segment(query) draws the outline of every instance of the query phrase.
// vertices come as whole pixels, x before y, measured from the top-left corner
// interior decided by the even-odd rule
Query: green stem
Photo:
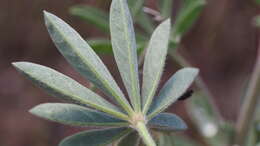
[[[143,141],[147,146],[156,146],[156,145],[146,126],[144,122],[137,122],[136,127],[135,127]]]

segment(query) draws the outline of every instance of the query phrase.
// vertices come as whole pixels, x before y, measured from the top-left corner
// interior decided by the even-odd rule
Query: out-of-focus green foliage
[[[97,27],[101,30],[107,33],[109,32],[109,15],[101,9],[100,9],[85,5],[76,5],[78,6],[73,6],[70,10],[70,12],[71,14],[80,18],[86,22],[90,23]]]
[[[196,92],[193,96],[189,101],[187,105],[187,108],[190,116],[194,122],[198,129],[201,134],[205,139],[211,146],[217,146],[226,145],[230,144],[232,137],[234,133],[234,127],[230,124],[227,122],[222,121],[218,121],[217,116],[211,105],[208,98],[202,95],[201,92]]]
[[[255,0],[256,3],[260,5],[260,0]]]
[[[158,1],[159,7],[159,11],[158,16],[154,16],[152,17],[148,15],[151,15],[143,11],[144,0],[128,0],[129,6],[134,19],[133,20],[141,29],[136,29],[137,35],[137,45],[140,46],[146,47],[144,42],[147,42],[155,26],[154,24],[159,20],[154,20],[153,17],[157,17],[162,18],[162,20],[166,19],[171,16],[173,0],[166,0]],[[180,42],[183,35],[188,32],[197,19],[203,8],[206,3],[205,0],[187,0],[183,2],[182,7],[178,13],[176,19],[173,24],[173,28],[171,37],[170,42],[170,48],[175,48]],[[108,16],[103,10],[96,8],[91,7],[84,5],[77,5],[70,8],[70,13],[75,16],[85,21],[94,25],[101,30],[107,33],[109,32],[108,24]],[[106,48],[104,47],[99,48],[98,51],[94,46],[94,50],[98,53],[107,54],[112,54],[111,46]],[[139,48],[142,50],[144,48]],[[93,39],[91,40],[96,42]],[[96,41],[99,42],[99,40]],[[154,11],[156,10],[151,10]]]
[[[255,17],[254,20],[254,24],[258,27],[260,27],[260,15],[259,15]]]
[[[181,38],[192,26],[197,19],[199,15],[200,14],[203,7],[206,3],[205,0],[194,0],[190,1],[186,1],[186,2],[183,7],[180,11],[178,16],[177,17],[175,24],[173,24],[173,34],[172,41],[177,44],[178,44],[181,39]]]

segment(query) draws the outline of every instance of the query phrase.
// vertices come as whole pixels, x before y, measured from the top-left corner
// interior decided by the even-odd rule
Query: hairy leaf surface
[[[148,47],[147,50],[144,63],[143,74],[142,98],[143,110],[144,114],[145,113],[147,112],[155,94],[160,80],[162,75],[166,57],[168,48],[168,44],[170,35],[170,20],[168,19],[160,25],[157,28],[154,32],[152,36]]]
[[[140,91],[139,84],[138,71],[137,54],[136,43],[133,25],[132,19],[130,15],[129,9],[127,5],[127,1],[125,0],[113,0],[111,5],[110,14],[110,21],[111,37],[114,55],[118,66],[119,70],[120,73],[134,109],[140,110]]]
[[[64,99],[78,103],[90,106],[94,108],[104,112],[109,113],[117,117],[124,118],[126,119],[126,115],[120,112],[118,108],[96,94],[69,77],[62,74],[50,68],[40,65],[27,62],[18,62],[12,64],[29,79],[35,84],[43,89],[51,95],[55,96],[56,97]]]

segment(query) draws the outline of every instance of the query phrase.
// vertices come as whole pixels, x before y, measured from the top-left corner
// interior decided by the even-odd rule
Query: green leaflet
[[[177,100],[180,96],[184,94],[184,93],[192,83],[197,75],[198,75],[198,69],[194,68],[188,68],[188,67],[178,71],[168,80],[160,91],[158,97],[154,99],[150,109],[149,110],[148,118],[150,119],[156,115],[157,114],[164,110],[170,105]]]
[[[148,125],[153,128],[160,130],[167,131],[172,131],[185,130],[187,129],[187,125],[186,124],[181,118],[174,114],[168,113],[161,113],[157,115],[148,122]]]
[[[137,52],[136,47],[136,43],[134,31],[133,24],[127,4],[126,0],[113,0],[111,5],[110,14],[110,22],[111,38],[115,59],[119,69],[119,71],[123,80],[124,84],[126,88],[132,104],[135,110],[140,111],[141,104],[140,103],[140,93],[138,73]]]
[[[50,68],[43,66],[27,62],[18,62],[13,64],[17,69],[19,71],[22,73],[35,84],[40,87],[42,88],[51,95],[55,96],[56,97],[65,99],[78,103],[90,106],[96,109],[110,114],[116,117],[127,120],[127,116],[119,111],[117,107],[111,104],[90,90],[86,88],[74,80]]]
[[[94,25],[100,29],[104,32],[108,33],[109,31],[109,17],[106,12],[105,12],[101,9],[100,9],[85,5],[77,5],[70,8],[70,12],[71,14],[80,18],[85,21]]]
[[[86,42],[85,40],[81,38],[79,34],[72,28],[67,24],[59,18],[54,15],[47,12],[44,12],[46,26],[52,39],[59,50],[71,65],[80,73],[86,78],[92,82],[95,86],[99,88],[110,97],[115,100],[129,113],[131,113],[131,108],[128,102],[116,83],[108,70],[101,60],[92,49]]]
[[[60,124],[65,124],[75,126],[106,126],[104,127],[113,126],[126,126],[129,124],[124,121],[117,119],[106,114],[101,112],[97,111],[84,107],[73,104],[55,103],[47,103],[45,104],[41,104],[37,106],[30,110],[31,113],[42,118],[44,118],[52,121],[62,123]]]
[[[187,5],[183,7],[181,11],[180,11],[178,16],[177,17],[176,21],[173,27],[173,42],[178,44],[182,36],[187,32],[197,19],[203,7],[206,3],[206,1],[204,0],[193,0],[188,2],[187,1]]]
[[[63,140],[62,141],[59,145],[60,146],[104,146],[111,143],[116,140],[123,136],[128,134],[132,130],[129,128],[110,128],[112,129],[95,130],[91,130],[84,132],[79,133],[68,137]]]
[[[173,0],[160,0],[162,1],[158,1],[159,6],[161,15],[165,18],[171,17],[172,10]]]
[[[160,25],[157,28],[154,32],[152,36],[149,44],[147,50],[144,63],[143,72],[143,78],[142,95],[143,113],[146,114],[152,101],[157,89],[163,70],[167,53],[170,34],[170,28],[171,24],[170,23],[170,19],[169,19],[165,21]]]
[[[126,136],[121,139],[117,146],[138,146],[140,141],[139,136],[137,132],[134,131],[130,133]]]

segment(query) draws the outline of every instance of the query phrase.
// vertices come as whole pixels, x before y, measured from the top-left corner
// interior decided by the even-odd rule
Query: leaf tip
[[[26,65],[31,64],[29,62],[25,62],[21,61],[22,62],[13,62],[11,63],[13,67],[14,66],[16,69],[20,70],[24,70],[23,69]]]
[[[41,104],[34,107],[29,110],[28,112],[35,116],[43,118],[47,118],[46,115],[51,115],[51,111],[53,110],[50,110],[51,106],[51,103],[44,103],[46,104]]]
[[[197,76],[199,74],[200,70],[198,68],[188,67],[184,69],[186,70],[186,71],[191,73],[195,76]]]
[[[48,16],[52,14],[51,13],[45,10],[43,10],[43,12],[44,16]]]

